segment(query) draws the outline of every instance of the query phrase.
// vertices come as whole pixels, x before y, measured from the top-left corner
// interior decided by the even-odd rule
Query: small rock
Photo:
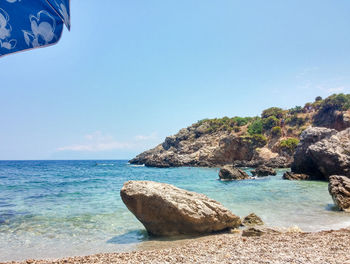
[[[227,165],[222,168],[221,168],[219,172],[219,176],[221,180],[239,180],[248,179],[250,178],[248,174],[242,170],[237,168],[232,165]]]
[[[311,177],[309,175],[305,174],[299,174],[291,172],[286,172],[284,173],[282,178],[286,180],[307,180]]]
[[[263,225],[264,225],[264,223],[260,217],[253,213],[250,214],[243,219],[242,224],[245,226]]]
[[[286,233],[303,233],[302,228],[301,230],[298,226],[294,225],[295,226],[292,226],[288,228],[287,227]]]
[[[255,227],[250,227],[250,228],[243,230],[242,235],[244,237],[261,236],[265,233],[262,229],[254,228]]]
[[[235,229],[231,229],[230,232],[230,233],[234,234],[238,234],[241,233],[241,230],[236,228]]]
[[[334,202],[340,210],[342,210],[346,212],[350,212],[350,179],[344,176],[333,175],[330,178],[329,186],[328,187],[330,195],[331,195]]]
[[[257,177],[264,176],[268,176],[270,175],[275,176],[277,174],[275,170],[273,168],[262,165],[263,166],[260,166],[254,170],[253,170],[250,172],[254,175],[252,176],[259,176]]]

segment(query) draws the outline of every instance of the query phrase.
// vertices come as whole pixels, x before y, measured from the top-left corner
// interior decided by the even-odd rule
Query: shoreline
[[[327,231],[309,232],[292,232],[278,233],[268,232],[258,237],[244,237],[240,233],[228,233],[214,234],[190,239],[178,240],[173,243],[166,246],[154,249],[152,245],[145,245],[141,246],[135,251],[119,253],[101,253],[85,256],[68,257],[59,259],[49,259],[0,262],[0,264],[20,264],[31,263],[35,264],[58,263],[315,263],[350,264],[350,243],[350,227],[341,229]]]

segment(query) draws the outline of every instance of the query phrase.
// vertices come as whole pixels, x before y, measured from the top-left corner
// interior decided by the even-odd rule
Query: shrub
[[[321,100],[319,101],[315,101],[312,105],[313,109],[317,110],[320,109],[321,106],[323,101]]]
[[[205,124],[207,128],[205,132],[206,133],[213,133],[219,131],[234,131],[238,132],[241,130],[237,127],[243,126],[247,124],[254,118],[250,117],[235,117],[231,118],[224,116],[226,117],[221,118],[207,119],[199,120],[197,123],[193,124],[193,127],[197,128]]]
[[[322,97],[321,96],[318,96],[315,98],[315,102],[320,101],[322,101]]]
[[[248,133],[251,135],[258,134],[262,134],[263,130],[263,124],[261,119],[259,118],[256,119],[256,120],[251,123],[248,127]]]
[[[290,114],[294,114],[301,113],[303,112],[303,108],[300,106],[295,106],[295,107],[290,109],[289,112]]]
[[[251,117],[235,117],[233,118],[232,119],[233,123],[234,122],[236,126],[243,126],[248,124],[252,119]]]
[[[313,109],[313,107],[312,103],[309,103],[309,102],[305,104],[303,110],[303,112],[308,112]]]
[[[267,118],[273,116],[277,118],[281,118],[284,116],[284,112],[283,109],[276,107],[272,107],[270,108],[269,108],[263,111],[261,115],[262,118]]]
[[[279,138],[282,134],[282,130],[280,126],[276,126],[272,128],[271,132],[273,136],[278,136]]]
[[[306,119],[301,117],[296,116],[298,115],[294,115],[291,117],[287,118],[285,122],[287,123],[285,124],[288,124],[292,126],[301,126],[305,124],[306,123]]]
[[[266,145],[267,143],[267,139],[264,135],[260,134],[256,134],[252,136],[253,143],[254,145],[262,147]]]
[[[344,94],[340,93],[342,94],[334,94],[328,97],[324,100],[322,102],[320,105],[320,109],[322,112],[329,111],[334,111],[338,110],[342,111],[350,109],[350,94]]]
[[[266,145],[267,143],[267,139],[264,135],[260,134],[255,134],[253,135],[248,135],[241,137],[244,141],[248,141],[248,142],[256,147],[262,147]]]
[[[280,123],[279,119],[278,119],[274,116],[269,116],[268,118],[264,118],[262,122],[263,122],[263,127],[265,130],[269,130],[274,127],[279,125]]]
[[[295,149],[299,142],[299,139],[297,138],[288,138],[281,140],[281,141],[279,145],[281,149],[286,151],[292,154],[295,150]]]

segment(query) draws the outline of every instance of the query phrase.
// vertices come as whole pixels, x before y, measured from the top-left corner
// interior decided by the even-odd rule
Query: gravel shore
[[[22,262],[7,262],[12,264],[23,263],[43,264],[50,263],[116,263],[120,264],[127,263],[234,263],[246,264],[257,263],[291,263],[295,264],[299,263],[316,264],[350,264],[350,229],[342,229],[335,231],[325,231],[313,233],[283,233],[279,234],[267,233],[259,237],[242,237],[240,233],[220,234],[207,236],[191,240],[186,240],[179,244],[168,248],[148,250],[142,250],[125,253],[113,253],[99,254],[81,257],[71,257],[55,260],[29,260]]]

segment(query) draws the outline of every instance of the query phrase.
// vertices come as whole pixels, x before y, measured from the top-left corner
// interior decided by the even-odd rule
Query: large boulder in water
[[[240,218],[231,212],[218,202],[213,200],[202,194],[191,192],[181,189],[169,184],[160,183],[149,181],[127,181],[124,185],[120,192],[122,200],[128,208],[145,227],[149,234],[159,236],[166,236],[184,234],[201,234],[239,227],[241,223]]]
[[[323,179],[328,180],[331,175],[341,175],[345,176],[350,177],[350,127],[348,129],[341,131],[327,139],[322,140],[310,146],[308,150],[308,155],[312,160],[316,166],[319,173]]]
[[[248,174],[242,170],[233,166],[234,165],[227,165],[222,168],[221,168],[219,172],[219,176],[221,180],[239,180],[248,179],[250,178]]]
[[[305,174],[309,175],[315,179],[322,179],[322,176],[318,170],[317,166],[314,161],[309,154],[309,148],[314,144],[324,139],[329,138],[337,133],[337,130],[320,127],[311,127],[302,132],[300,138],[300,142],[297,147],[294,155],[294,159],[291,168],[292,172],[299,174]]]
[[[334,202],[340,210],[347,211],[345,212],[350,212],[350,179],[346,177],[334,175],[330,177],[329,187],[329,192],[332,197]]]
[[[255,176],[261,177],[266,176],[270,176],[268,175],[275,176],[277,173],[273,168],[262,165],[263,166],[260,166],[254,170],[251,171],[252,175]]]

